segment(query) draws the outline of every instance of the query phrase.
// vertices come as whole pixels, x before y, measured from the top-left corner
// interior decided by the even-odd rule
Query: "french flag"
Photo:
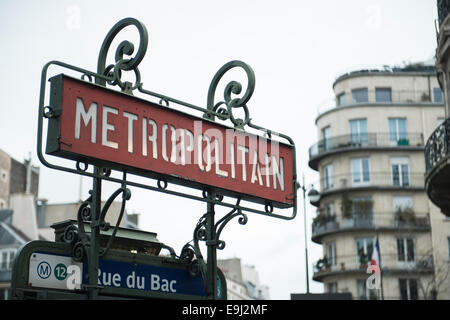
[[[379,248],[378,237],[377,237],[375,245],[375,247],[372,254],[371,261],[370,265],[372,266],[376,266],[380,267],[380,263]]]

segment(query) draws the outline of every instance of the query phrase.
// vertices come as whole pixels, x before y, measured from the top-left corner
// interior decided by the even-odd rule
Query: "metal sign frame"
[[[98,166],[103,166],[120,171],[124,170],[130,173],[200,190],[214,189],[217,193],[261,204],[272,203],[274,207],[289,208],[292,204],[292,192],[294,187],[289,180],[292,175],[292,147],[288,145],[202,118],[154,103],[107,88],[62,74],[50,78],[50,109],[60,116],[50,118],[47,135],[46,154],[52,155],[77,161],[85,161]],[[108,140],[108,130],[111,135]]]
[[[247,104],[253,93],[255,86],[255,77],[252,68],[242,61],[232,61],[225,64],[214,76],[208,91],[207,109],[144,89],[138,67],[148,48],[148,35],[145,25],[133,18],[125,18],[114,25],[104,40],[98,58],[97,73],[59,61],[50,61],[42,68],[38,118],[37,147],[38,157],[42,164],[49,168],[93,178],[93,185],[89,198],[84,201],[78,213],[78,226],[67,230],[67,240],[72,246],[72,255],[79,260],[88,259],[90,284],[87,292],[90,299],[98,298],[97,274],[99,257],[107,253],[123,215],[126,201],[130,199],[131,193],[127,187],[131,186],[178,196],[207,203],[207,211],[200,219],[194,231],[193,240],[184,246],[178,259],[200,272],[206,281],[207,298],[217,299],[217,265],[216,250],[225,248],[225,242],[219,239],[224,226],[235,217],[239,217],[239,224],[246,224],[248,212],[285,220],[293,220],[297,213],[297,181],[295,144],[289,136],[254,124],[249,115]],[[60,115],[58,110],[53,110],[46,102],[48,98],[47,80],[50,67],[61,67],[81,75],[81,79],[102,86],[119,86],[123,94],[133,95],[134,90],[152,99],[159,99],[159,105],[172,108],[172,104],[180,108],[185,108],[194,112],[200,112],[206,121],[230,120],[236,130],[253,130],[262,136],[282,142],[292,148],[292,181],[288,182],[292,184],[292,206],[286,209],[278,208],[274,211],[274,204],[269,201],[265,202],[261,210],[241,203],[241,197],[235,196],[235,202],[225,201],[221,191],[211,187],[201,190],[201,194],[196,195],[191,192],[183,192],[168,188],[169,184],[164,178],[152,179],[153,183],[142,183],[127,179],[127,170],[120,170],[123,179],[113,177],[109,166],[101,166],[75,161],[72,168],[52,163],[44,156],[43,149],[44,120],[54,119]],[[139,33],[139,47],[134,57],[125,59],[124,55],[131,56],[134,52],[134,45],[128,41],[121,42],[115,53],[115,64],[106,65],[107,54],[116,35],[127,26],[135,26]],[[107,230],[111,227],[104,219],[110,205],[118,195],[122,195],[122,208],[110,241],[106,248],[100,248],[99,235],[100,230]],[[244,70],[248,81],[246,90],[240,98],[233,98],[232,95],[241,95],[242,85],[236,81],[229,82],[225,88],[223,101],[215,102],[215,93],[220,81],[227,72],[235,67]],[[102,209],[101,204],[102,180],[114,182],[122,185],[110,197]],[[216,222],[215,217],[215,204],[232,210]],[[123,71],[133,71],[136,78],[135,84],[120,79]],[[205,241],[209,253],[206,264],[199,248],[199,241]],[[233,113],[237,108],[243,110],[245,115],[244,119],[237,118]],[[84,229],[84,222],[90,222],[91,231],[88,236]],[[89,165],[93,165],[92,172],[88,171]]]

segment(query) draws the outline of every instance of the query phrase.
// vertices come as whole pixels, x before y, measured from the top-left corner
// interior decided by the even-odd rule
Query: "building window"
[[[366,285],[366,280],[357,280],[357,290],[358,300],[377,300],[378,296],[377,290],[375,289],[368,289]]]
[[[415,211],[414,213],[413,198],[410,196],[393,196],[393,213],[395,226],[399,227],[402,226],[406,226],[410,227],[414,223]],[[404,252],[402,247],[403,252]]]
[[[330,143],[331,134],[331,130],[330,126],[323,128],[322,131],[323,143],[324,151],[325,151],[329,150],[331,146]]]
[[[399,238],[398,237],[397,242],[398,261],[404,263],[410,263],[415,261],[415,252],[414,239],[410,238]]]
[[[333,188],[333,166],[334,165],[330,164],[324,167],[324,190],[328,190]]]
[[[332,266],[330,267],[334,267],[337,265],[336,258],[336,243],[334,242],[330,242],[326,244],[326,255],[328,263]]]
[[[342,93],[337,96],[337,100],[338,106],[342,106],[346,105],[346,97],[345,93]]]
[[[355,120],[351,120],[349,121],[350,129],[350,135],[351,143],[354,144],[366,144],[368,140],[367,123],[367,119],[357,119]]]
[[[361,89],[356,89],[352,90],[352,98],[354,103],[363,103],[368,102],[368,89],[366,88],[359,88]]]
[[[418,299],[417,280],[415,279],[399,279],[400,297],[401,300],[416,300]]]
[[[0,250],[0,271],[8,271],[12,269],[12,265],[14,258],[16,250],[17,249],[13,249],[10,248],[6,249]]]
[[[393,199],[393,204],[394,212],[398,212],[408,210],[412,210],[413,208],[413,201],[412,197],[408,196],[394,196]]]
[[[373,214],[373,201],[371,197],[358,197],[352,199],[353,209],[353,216],[354,226],[372,226]]]
[[[325,213],[327,217],[334,217],[335,213],[334,212],[334,206],[332,202],[331,203],[327,203],[325,206]]]
[[[433,88],[433,101],[436,103],[443,103],[443,97],[442,90],[439,88]]]
[[[389,139],[391,144],[396,145],[402,145],[406,144],[407,145],[409,141],[408,140],[406,128],[406,118],[390,118],[388,119],[389,123]]]
[[[327,286],[327,292],[330,293],[338,293],[337,286],[337,282],[332,282],[334,283],[328,283]]]
[[[375,90],[376,102],[391,102],[392,100],[391,92],[391,88],[376,88]]]
[[[409,167],[409,162],[408,158],[392,158],[391,161],[391,170],[393,186],[410,186]]]
[[[370,172],[369,159],[367,158],[359,158],[355,159],[351,159],[351,163],[352,179],[353,185],[367,184],[370,183]]]
[[[357,261],[357,265],[360,266],[365,266],[369,264],[372,256],[374,245],[373,238],[358,238],[360,239],[356,239]]]

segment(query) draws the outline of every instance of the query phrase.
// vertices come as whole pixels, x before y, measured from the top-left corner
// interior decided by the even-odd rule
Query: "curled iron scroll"
[[[207,101],[207,110],[213,111],[222,115],[218,117],[222,120],[230,119],[236,128],[240,128],[243,129],[250,121],[249,113],[246,104],[252,96],[255,86],[255,76],[251,67],[242,61],[235,60],[227,63],[216,73],[209,87]],[[246,73],[248,82],[246,91],[241,98],[232,98],[231,94],[238,95],[242,92],[242,87],[241,83],[234,81],[229,82],[225,88],[224,93],[224,101],[214,103],[214,99],[217,87],[222,77],[231,69],[237,67],[242,68]],[[233,114],[233,108],[240,108],[242,107],[245,113],[245,118],[243,119],[235,118]],[[205,113],[203,117],[206,119],[214,120],[214,115],[210,113]],[[226,108],[222,107],[224,104]]]
[[[140,74],[138,68],[137,68],[144,57],[148,46],[148,34],[145,25],[136,19],[132,18],[125,18],[114,25],[107,35],[101,47],[98,59],[97,73],[103,75],[110,76],[111,78],[110,84],[114,85],[118,85],[124,90],[126,89],[131,90],[136,88],[141,85],[140,80]],[[136,56],[125,60],[124,55],[131,56],[134,52],[134,45],[127,40],[120,43],[115,53],[115,63],[108,66],[106,66],[106,60],[109,49],[114,38],[121,30],[130,25],[134,25],[139,30],[140,41]],[[130,87],[127,82],[123,83],[120,78],[121,76],[121,71],[130,71],[134,70],[136,77],[136,84],[132,87]],[[97,78],[95,83],[105,86],[107,82],[103,79]]]

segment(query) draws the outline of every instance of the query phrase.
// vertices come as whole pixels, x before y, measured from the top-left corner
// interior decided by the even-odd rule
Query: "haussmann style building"
[[[438,83],[435,66],[419,63],[400,67],[360,70],[341,75],[333,84],[336,105],[321,111],[316,119],[319,141],[309,149],[309,166],[318,172],[320,177],[320,199],[314,204],[318,210],[312,226],[312,241],[323,246],[323,258],[314,263],[313,280],[324,283],[324,291],[328,293],[350,292],[354,299],[435,299],[446,289],[436,284],[431,214],[436,208],[428,199],[425,189],[425,170],[424,149],[427,138],[444,118],[443,94]],[[377,238],[381,262],[381,289],[371,289],[367,287],[368,269]]]
[[[450,160],[450,59],[450,1],[446,0],[437,0],[438,12],[438,25],[437,36],[436,63],[435,61],[437,79],[443,92],[444,108],[444,113],[443,117],[426,141],[425,152],[425,187],[427,194],[433,205],[430,212],[432,227],[432,236],[434,252],[435,275],[435,279],[438,289],[438,298],[450,300]]]

